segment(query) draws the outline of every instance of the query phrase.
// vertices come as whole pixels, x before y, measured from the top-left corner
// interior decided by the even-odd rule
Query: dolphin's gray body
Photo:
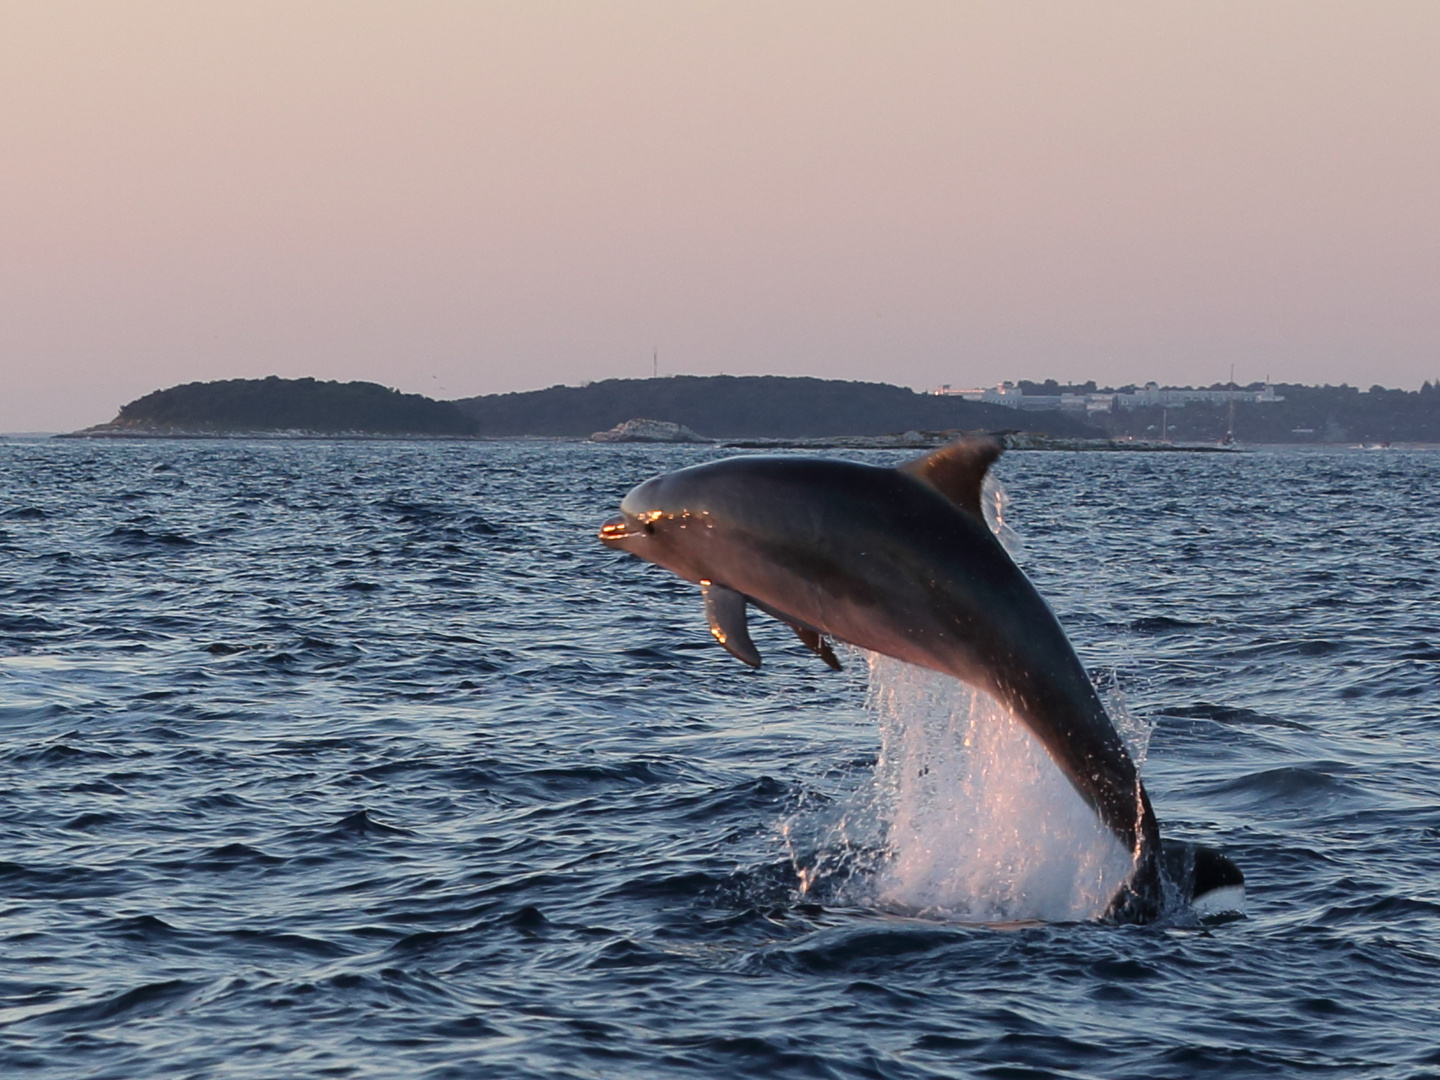
[[[1146,922],[1161,909],[1160,840],[1156,819],[1138,772],[1055,616],[989,529],[981,511],[981,482],[1002,447],[992,439],[963,440],[896,470],[834,460],[750,456],[704,464],[651,479],[633,489],[598,534],[604,543],[665,567],[703,588],[712,633],[730,652],[755,667],[761,662],[744,624],[747,602],[791,625],[828,664],[838,667],[825,636],[956,677],[995,696],[1024,721],[1098,817],[1134,855],[1133,873],[1109,907],[1112,918]]]

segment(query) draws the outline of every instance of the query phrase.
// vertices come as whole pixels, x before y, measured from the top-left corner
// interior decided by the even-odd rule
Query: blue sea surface
[[[19,441],[0,444],[0,1069],[3,1077],[1012,1078],[1067,1077],[1440,1077],[1440,452],[1338,449],[1217,454],[1010,452],[998,463],[1029,572],[1099,681],[1117,687],[1150,737],[1144,775],[1165,834],[1220,847],[1248,876],[1246,916],[1206,922],[1178,913],[1150,927],[1023,918],[991,925],[890,903],[865,885],[891,858],[881,820],[871,849],[824,826],[837,807],[864,808],[882,750],[865,657],[832,674],[778,623],[752,621],[765,666],[750,672],[710,640],[694,588],[595,542],[595,529],[636,481],[726,452],[710,447],[635,447],[542,442]],[[899,454],[847,455],[892,464]]]

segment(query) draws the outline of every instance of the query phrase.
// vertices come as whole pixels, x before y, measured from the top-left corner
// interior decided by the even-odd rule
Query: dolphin
[[[747,605],[790,625],[806,645],[833,669],[840,667],[829,638],[955,677],[996,697],[1025,723],[1086,803],[1132,855],[1132,871],[1107,908],[1107,918],[1120,922],[1152,921],[1164,907],[1161,840],[1154,811],[1133,761],[1054,614],[987,525],[981,503],[984,476],[1003,450],[996,438],[965,438],[896,468],[799,457],[747,456],[706,463],[650,479],[632,489],[598,532],[602,543],[655,563],[700,586],[711,632],[725,649],[753,668],[762,662],[746,626]],[[1240,872],[1222,855],[1207,853],[1170,855],[1170,863],[1190,868],[1195,887],[1212,879],[1228,886]],[[1234,870],[1217,873],[1211,854]]]

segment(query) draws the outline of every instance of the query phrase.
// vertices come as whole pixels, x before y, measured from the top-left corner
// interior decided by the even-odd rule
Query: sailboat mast
[[[1232,444],[1234,440],[1234,407],[1235,401],[1234,394],[1236,390],[1234,374],[1234,364],[1232,363],[1230,371],[1227,432],[1225,441],[1227,445]]]

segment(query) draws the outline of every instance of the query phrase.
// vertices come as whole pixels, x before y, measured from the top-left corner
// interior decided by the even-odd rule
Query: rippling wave
[[[1028,736],[942,680],[858,655],[836,676],[776,624],[756,620],[765,669],[749,672],[711,642],[692,588],[595,543],[594,528],[638,479],[718,454],[715,449],[530,443],[0,442],[0,1070],[33,1076],[969,1077],[1440,1076],[1440,544],[1440,455],[1417,451],[1161,455],[1010,453],[1000,462],[1010,543],[1116,705],[1123,700],[1165,834],[1219,846],[1247,872],[1247,918],[1116,928],[1090,918],[1107,885],[1107,839],[1052,780]]]

